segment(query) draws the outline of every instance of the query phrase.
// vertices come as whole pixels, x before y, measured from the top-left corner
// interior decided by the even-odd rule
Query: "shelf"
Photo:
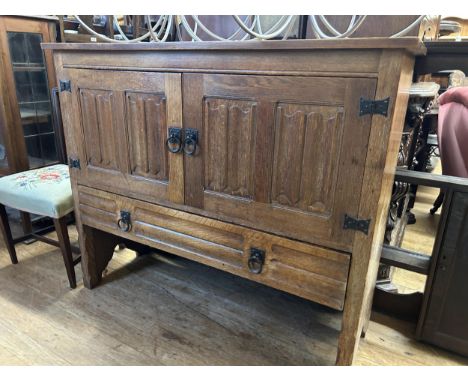
[[[37,112],[33,111],[21,111],[20,114],[21,115],[21,119],[25,119],[37,117],[39,118],[42,117],[47,117],[51,115],[51,112],[49,111],[41,111]]]
[[[13,71],[16,72],[24,72],[22,71],[31,72],[44,71],[47,69],[43,66],[14,66],[17,64],[14,64],[13,67]]]
[[[35,134],[33,134],[25,135],[24,138],[28,138],[41,137],[49,135],[52,135],[56,133],[53,131],[49,131],[47,132],[42,132]]]

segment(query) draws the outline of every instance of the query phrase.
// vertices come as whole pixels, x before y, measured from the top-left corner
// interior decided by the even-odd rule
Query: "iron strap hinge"
[[[81,169],[80,162],[80,160],[78,159],[73,158],[69,158],[69,166],[70,168],[74,168]]]
[[[379,114],[385,116],[387,116],[390,97],[380,100],[371,100],[365,99],[361,97],[360,100],[359,117],[368,114],[372,115],[375,114]]]
[[[60,80],[59,82],[59,86],[60,92],[62,92],[66,91],[71,92],[71,84],[70,80]]]
[[[366,234],[367,236],[369,228],[371,220],[369,219],[366,220],[362,219],[356,219],[346,214],[345,214],[344,218],[343,229],[350,229],[360,231]]]

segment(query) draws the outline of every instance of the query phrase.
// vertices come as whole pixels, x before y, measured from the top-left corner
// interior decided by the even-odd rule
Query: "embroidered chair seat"
[[[63,164],[55,165],[5,176],[0,179],[0,203],[13,208],[42,216],[46,216],[57,219],[73,211],[73,200],[68,166]]]

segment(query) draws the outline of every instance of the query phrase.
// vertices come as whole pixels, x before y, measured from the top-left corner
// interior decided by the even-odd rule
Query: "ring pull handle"
[[[262,271],[265,259],[265,251],[257,248],[252,247],[250,250],[250,255],[248,261],[248,267],[250,272],[256,274],[260,274]]]
[[[120,211],[120,219],[119,219],[117,224],[120,230],[126,232],[130,231],[132,227],[131,220],[131,216],[130,212],[126,211]]]
[[[189,128],[188,127],[185,131],[184,147],[184,151],[187,155],[192,156],[196,153],[198,142],[198,130]]]
[[[166,146],[168,150],[172,153],[177,153],[181,151],[183,146],[182,143],[182,129],[180,128],[170,127],[168,130],[169,135],[166,141]]]

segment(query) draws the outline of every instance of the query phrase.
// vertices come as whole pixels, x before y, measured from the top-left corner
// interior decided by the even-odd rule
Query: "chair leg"
[[[71,289],[72,288],[76,288],[76,278],[71,247],[68,233],[66,220],[66,216],[57,219],[53,219],[61,250],[67,273]]]
[[[433,207],[430,211],[430,214],[433,215],[435,214],[442,204],[444,199],[444,192],[442,191],[441,190],[433,205]]]
[[[20,211],[21,221],[23,232],[26,235],[32,233],[32,223],[30,214],[28,212]]]
[[[0,230],[1,228],[3,238],[13,264],[17,264],[18,262],[14,245],[10,227],[8,218],[4,204],[0,204]]]

